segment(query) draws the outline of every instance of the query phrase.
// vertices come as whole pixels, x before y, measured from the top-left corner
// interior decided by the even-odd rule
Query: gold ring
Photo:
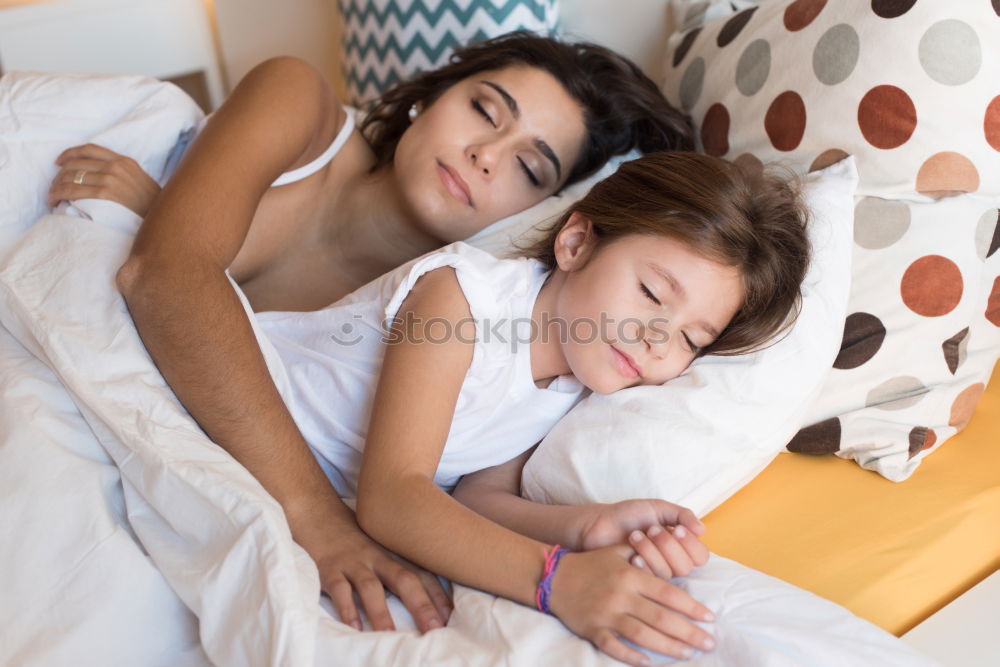
[[[73,179],[74,184],[84,185],[84,178],[87,170],[78,170]]]

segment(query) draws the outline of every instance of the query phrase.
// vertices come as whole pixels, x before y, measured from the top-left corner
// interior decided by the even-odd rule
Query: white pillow
[[[684,504],[702,516],[746,484],[779,453],[799,428],[839,349],[850,287],[852,234],[857,174],[853,158],[805,176],[805,197],[812,217],[808,230],[813,256],[803,285],[801,314],[788,336],[766,350],[739,357],[705,357],[697,360],[682,375],[662,386],[635,387],[608,395],[591,394],[569,412],[552,430],[523,469],[522,494],[531,500],[552,504],[614,502],[633,497],[657,497]]]
[[[465,240],[465,242],[499,257],[507,257],[518,250],[514,243],[523,247],[544,236],[549,225],[571,205],[587,194],[593,185],[614,173],[622,163],[640,157],[641,153],[637,150],[633,150],[627,154],[613,157],[597,172],[588,178],[566,187],[557,194],[549,197],[532,207],[496,222]]]

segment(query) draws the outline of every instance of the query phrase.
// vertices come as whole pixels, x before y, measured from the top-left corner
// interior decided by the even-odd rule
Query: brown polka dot
[[[841,149],[833,148],[824,151],[814,159],[809,168],[810,172],[821,170],[846,158],[849,154]]]
[[[719,33],[717,39],[717,44],[720,48],[724,47],[733,41],[739,34],[751,19],[758,7],[752,7],[736,14],[727,21]]]
[[[987,141],[993,149],[1000,151],[1000,96],[996,96],[987,107],[984,120],[984,132]],[[1000,2],[1000,0],[995,1]]]
[[[855,312],[846,317],[841,349],[833,364],[833,368],[845,370],[856,368],[870,360],[880,350],[886,335],[886,330],[880,319],[874,315],[863,312]]]
[[[792,32],[798,31],[808,26],[818,15],[826,5],[827,0],[796,0],[786,8],[783,19],[786,29]]]
[[[961,272],[957,265],[951,260],[939,255],[926,255],[913,262],[906,270],[901,281],[900,289],[902,300],[906,306],[919,315],[930,317],[942,316],[952,311],[960,301],[963,291],[963,280]]]
[[[871,5],[874,12],[880,17],[890,19],[903,15],[915,5],[916,0],[872,0]]]
[[[999,17],[1000,15],[1000,0],[992,0],[992,5],[995,12]]]
[[[889,85],[880,85],[869,90],[862,99],[858,107],[858,122],[863,135],[868,142],[877,148],[886,149],[896,148],[904,143],[912,136],[917,124],[917,116],[915,107],[909,96],[900,88]]]
[[[909,434],[909,454],[908,458],[912,458],[921,451],[931,448],[935,443],[937,439],[936,434],[932,429],[926,427],[918,426],[912,429]]]
[[[942,350],[949,370],[953,376],[964,360],[965,356],[965,346],[962,345],[963,342],[967,343],[967,338],[969,331],[968,326],[947,340],[942,345]]]
[[[708,154],[717,157],[721,157],[729,151],[728,136],[730,124],[730,117],[728,111],[722,103],[715,103],[707,110],[701,128],[701,137],[704,151]]]
[[[988,247],[985,252],[984,259],[992,256],[1000,247],[1000,208],[997,211],[997,219],[994,225],[992,238]]]
[[[673,67],[677,67],[683,60],[689,51],[695,40],[702,30],[702,28],[698,27],[686,33],[674,53],[672,64]]]
[[[974,164],[966,157],[958,153],[946,151],[935,154],[927,159],[921,166],[918,172],[916,180],[916,190],[922,194],[936,198],[962,193],[968,193],[978,190],[980,183],[979,174]]]
[[[764,168],[762,161],[755,156],[749,153],[743,153],[733,160],[734,163],[742,168],[746,171],[752,173],[760,173]]]
[[[949,425],[954,427],[959,431],[963,430],[971,418],[980,399],[985,389],[985,383],[975,383],[963,390],[952,403],[949,421]]]
[[[928,429],[928,431],[924,446],[924,450],[931,448],[937,442],[937,438],[936,433],[933,429]]]
[[[782,151],[790,151],[795,149],[801,141],[806,127],[807,118],[805,105],[801,97],[795,91],[784,91],[774,100],[766,113],[764,122],[766,131],[774,147]]]
[[[988,299],[985,314],[985,318],[995,326],[1000,327],[1000,275],[995,280]]]
[[[800,429],[787,445],[787,449],[792,452],[807,454],[831,454],[839,451],[842,431],[839,418],[834,417]]]

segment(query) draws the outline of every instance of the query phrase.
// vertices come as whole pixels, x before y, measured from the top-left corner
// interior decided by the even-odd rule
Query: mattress
[[[840,604],[895,635],[904,633],[1000,567],[1000,362],[969,425],[925,460],[907,481],[896,484],[845,459],[783,453],[752,482],[706,517],[706,542],[714,552],[794,584]]]

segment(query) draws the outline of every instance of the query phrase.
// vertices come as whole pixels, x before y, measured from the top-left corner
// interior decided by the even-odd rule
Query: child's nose
[[[666,356],[669,342],[676,333],[669,328],[662,321],[656,325],[651,324],[645,327],[643,340],[647,351],[653,358],[660,360]]]

